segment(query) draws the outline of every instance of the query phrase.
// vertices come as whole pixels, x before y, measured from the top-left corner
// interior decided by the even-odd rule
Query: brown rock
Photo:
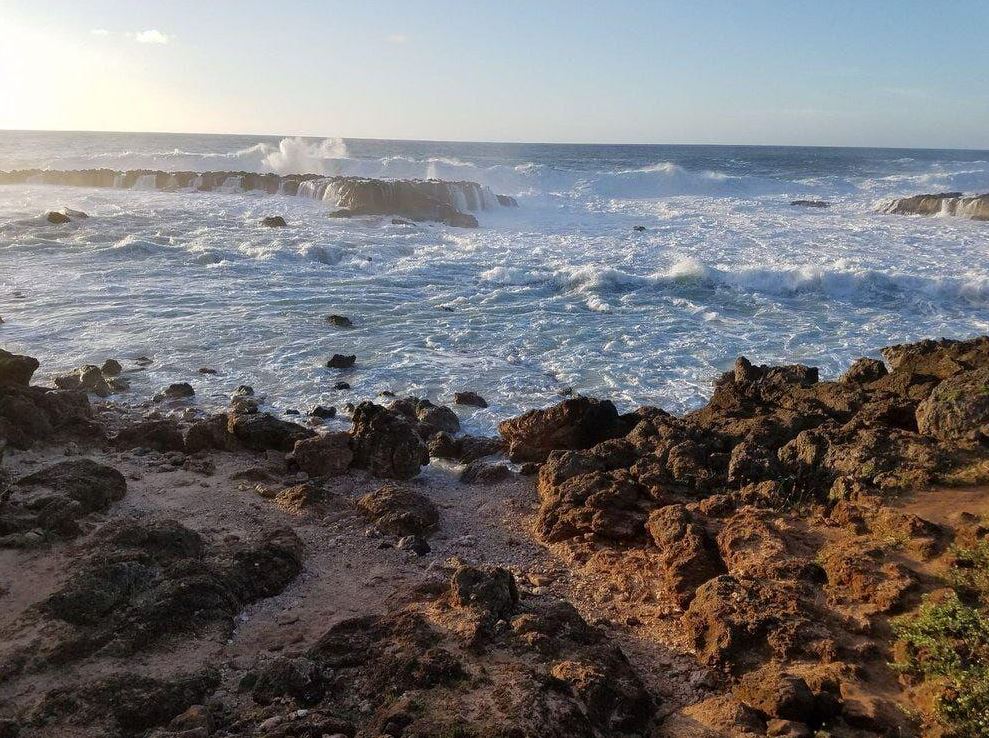
[[[255,451],[274,450],[287,452],[292,450],[296,442],[316,435],[311,430],[290,422],[281,420],[268,413],[257,414],[231,414],[228,418],[228,431],[245,447]]]
[[[40,365],[37,359],[29,356],[19,355],[0,349],[0,385],[11,385],[28,386],[33,375]]]
[[[783,671],[780,665],[773,663],[746,674],[741,679],[733,694],[737,699],[761,713],[766,717],[805,722],[812,721],[816,711],[816,704],[814,695],[803,679]]]
[[[54,382],[58,388],[69,390],[79,390],[95,394],[100,397],[108,397],[112,391],[99,367],[92,365],[86,365],[68,374],[55,377]]]
[[[456,392],[454,396],[454,404],[471,406],[479,408],[487,408],[488,404],[486,400],[478,394],[472,391],[467,391],[463,392]]]
[[[439,514],[435,505],[424,495],[396,485],[387,485],[362,497],[358,502],[358,507],[372,522],[375,528],[384,533],[401,537],[412,535],[424,535],[432,531],[439,522]]]
[[[355,410],[353,416],[352,446],[354,451],[354,466],[366,469],[374,476],[397,479],[408,479],[417,475],[421,467],[429,463],[428,449],[411,423],[403,414],[369,402],[362,402]]]
[[[919,432],[947,442],[962,444],[981,444],[989,441],[989,364],[981,368],[959,372],[941,382],[919,406],[916,415]]]
[[[659,552],[663,576],[669,589],[681,607],[687,607],[697,587],[723,572],[724,568],[706,531],[683,505],[668,505],[655,510],[650,514],[646,527]]]
[[[499,431],[508,446],[509,457],[514,461],[544,461],[551,451],[563,449],[586,449],[602,441],[618,436],[624,430],[614,405],[609,401],[583,397],[566,400],[545,410],[532,410],[516,418],[499,423]]]
[[[460,476],[459,481],[464,484],[475,484],[488,485],[499,484],[513,479],[515,475],[506,465],[490,463],[479,461],[475,461],[467,465]]]
[[[354,456],[351,446],[351,435],[346,432],[334,432],[300,440],[295,443],[289,462],[299,469],[314,477],[325,476],[335,476],[345,473],[353,460]]]
[[[123,427],[113,439],[114,445],[122,449],[130,449],[139,447],[153,449],[164,452],[171,451],[182,451],[186,449],[185,441],[176,421],[172,417],[159,420],[147,420]]]

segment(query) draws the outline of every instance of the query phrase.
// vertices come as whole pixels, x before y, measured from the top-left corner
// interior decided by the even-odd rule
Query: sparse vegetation
[[[989,542],[983,541],[973,548],[957,549],[954,553],[955,564],[949,578],[954,588],[949,594],[935,598],[927,597],[919,610],[894,622],[894,629],[899,639],[897,668],[907,675],[924,682],[934,695],[934,714],[930,717],[940,723],[948,735],[960,738],[989,737],[989,611],[985,608],[989,598]]]

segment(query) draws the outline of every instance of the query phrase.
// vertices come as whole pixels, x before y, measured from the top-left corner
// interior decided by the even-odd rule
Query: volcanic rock
[[[408,479],[417,475],[421,467],[429,463],[428,449],[410,421],[403,413],[368,402],[363,402],[355,408],[353,415],[353,432],[354,467],[368,469],[373,476],[396,479]]]
[[[551,451],[562,449],[585,449],[605,440],[620,435],[623,429],[615,406],[609,401],[583,397],[566,400],[545,410],[532,410],[516,418],[499,423],[499,431],[506,442],[510,459],[514,461],[544,461]]]

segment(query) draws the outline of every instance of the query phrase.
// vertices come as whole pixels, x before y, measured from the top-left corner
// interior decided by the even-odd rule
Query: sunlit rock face
[[[989,194],[966,196],[959,192],[947,192],[949,193],[927,194],[893,200],[882,208],[882,212],[892,214],[943,215],[965,217],[975,220],[989,220]]]
[[[431,179],[388,180],[357,177],[328,177],[317,175],[284,175],[241,172],[170,172],[150,170],[132,170],[121,172],[108,169],[93,169],[64,171],[31,169],[0,173],[0,184],[40,184],[142,190],[205,192],[215,191],[228,192],[254,191],[304,197],[325,201],[339,208],[335,214],[344,217],[367,215],[396,215],[420,221],[435,221],[463,227],[477,227],[477,221],[472,212],[518,206],[515,198],[496,194],[483,185],[468,181],[447,181]]]

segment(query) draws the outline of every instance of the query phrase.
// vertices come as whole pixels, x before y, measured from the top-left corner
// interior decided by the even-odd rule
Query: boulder
[[[721,574],[698,587],[682,619],[683,626],[701,660],[711,666],[738,673],[747,671],[773,659],[784,660],[802,655],[813,657],[827,651],[830,643],[800,593],[800,589],[795,583],[773,580],[741,579]]]
[[[292,451],[297,441],[312,437],[316,434],[311,430],[297,424],[277,418],[269,413],[256,413],[252,414],[229,414],[227,429],[244,447],[256,451],[275,450],[285,452]]]
[[[490,485],[503,483],[514,479],[515,474],[509,467],[503,464],[498,464],[481,461],[474,461],[467,465],[459,477],[459,481],[464,484],[471,484]]]
[[[477,228],[479,224],[476,216],[469,213],[457,212],[452,212],[442,221],[447,225],[454,227],[469,228]]]
[[[962,371],[942,381],[918,407],[916,412],[917,426],[920,433],[954,444],[983,444],[989,442],[989,365],[980,368]]]
[[[104,362],[100,368],[100,370],[104,377],[115,377],[122,372],[122,365],[116,360],[111,358],[104,361]]]
[[[264,227],[286,227],[287,224],[283,216],[266,216],[260,220],[260,225]]]
[[[803,679],[783,671],[778,664],[769,664],[743,676],[734,691],[734,695],[738,700],[761,713],[765,717],[815,723],[816,702],[814,694]]]
[[[451,434],[444,432],[434,433],[429,439],[428,446],[430,457],[456,460],[468,464],[485,457],[500,453],[504,450],[503,441],[497,437],[485,437],[465,435],[454,438]]]
[[[161,679],[134,673],[118,673],[108,676],[82,681],[81,685],[60,686],[48,691],[28,713],[27,722],[35,729],[49,734],[66,735],[76,733],[80,726],[90,726],[89,735],[142,735],[156,726],[164,725],[211,695],[220,683],[220,674],[212,669],[200,672]],[[182,738],[198,738],[206,733],[184,733]],[[64,730],[54,727],[64,725]]]
[[[462,405],[480,408],[488,408],[488,402],[480,395],[472,391],[465,391],[463,392],[456,392],[454,395],[454,403],[458,405]]]
[[[19,487],[45,491],[47,493],[64,496],[82,505],[86,512],[102,511],[107,509],[111,503],[122,499],[127,490],[126,480],[121,473],[112,467],[98,463],[88,459],[80,459],[61,462],[21,478],[16,482]]]
[[[437,508],[428,498],[419,493],[397,485],[387,485],[362,497],[358,502],[358,507],[380,532],[398,537],[413,536],[424,536],[432,531],[439,522],[439,514]]]
[[[51,536],[70,537],[78,535],[81,531],[78,521],[91,513],[104,511],[125,495],[127,488],[125,479],[117,470],[86,459],[81,459],[57,464],[22,478],[0,498],[0,547],[25,547],[36,544]]]
[[[208,450],[233,451],[237,449],[239,445],[236,437],[229,428],[230,420],[227,414],[215,414],[203,419],[193,422],[186,431],[184,439],[185,449],[188,453],[195,453]]]
[[[24,355],[19,355],[0,349],[0,385],[9,385],[28,386],[33,375],[40,365],[37,359]]]
[[[459,419],[452,410],[444,406],[437,406],[427,399],[412,397],[397,400],[391,404],[390,409],[401,413],[414,423],[417,431],[424,440],[440,432],[454,434],[460,431]]]
[[[353,367],[356,362],[356,355],[350,355],[334,354],[326,364],[326,368],[344,369]]]
[[[164,452],[173,451],[182,451],[186,449],[185,440],[176,420],[168,418],[157,420],[147,420],[126,426],[119,431],[113,439],[114,445],[121,449],[146,448]]]
[[[71,219],[65,214],[55,211],[49,211],[46,216],[47,222],[53,224],[63,224],[71,222]]]
[[[172,383],[155,395],[153,399],[157,402],[181,400],[189,399],[195,396],[194,388],[187,382]]]
[[[37,610],[51,623],[42,629],[41,640],[31,646],[34,660],[63,663],[84,658],[104,648],[119,657],[149,650],[168,637],[191,632],[200,633],[209,628],[226,636],[232,631],[237,613],[254,601],[280,593],[302,569],[302,542],[289,528],[266,531],[252,541],[210,546],[199,534],[172,520],[122,520],[103,526],[89,543],[91,553],[76,564],[67,582],[40,603]]]
[[[345,473],[353,460],[354,456],[351,446],[351,436],[346,431],[319,435],[297,441],[288,460],[291,465],[305,472],[312,477],[327,476],[335,476]]]
[[[877,359],[869,358],[860,358],[854,362],[844,374],[842,374],[839,381],[849,384],[868,384],[879,380],[886,376],[888,373],[885,363]]]
[[[112,392],[111,388],[99,367],[92,365],[86,365],[67,374],[55,377],[54,382],[58,388],[69,390],[79,390],[94,394],[100,397],[108,397]]]
[[[351,319],[343,315],[331,314],[326,316],[326,322],[334,326],[344,328],[350,328],[354,325]]]
[[[586,449],[602,441],[619,436],[624,431],[615,406],[609,401],[583,397],[576,397],[543,410],[532,410],[518,417],[499,423],[499,431],[508,446],[509,458],[514,461],[544,461],[551,451],[565,449]]]
[[[408,479],[417,475],[421,467],[429,463],[429,455],[427,447],[408,418],[400,412],[388,409],[370,402],[363,402],[354,409],[352,430],[354,457],[353,465],[368,470],[373,476],[396,479]]]
[[[27,449],[36,441],[47,441],[59,436],[68,436],[86,441],[103,440],[104,431],[92,418],[92,412],[88,397],[84,392],[56,390],[16,384],[0,384],[0,444],[4,441],[16,448]]]
[[[322,698],[326,690],[322,672],[317,663],[305,657],[275,657],[259,671],[251,693],[252,698],[257,704],[267,705],[279,698],[285,697],[293,699],[303,705],[312,705]]]

